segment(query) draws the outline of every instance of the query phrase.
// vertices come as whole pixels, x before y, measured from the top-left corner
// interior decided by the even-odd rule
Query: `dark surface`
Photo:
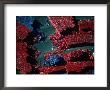
[[[89,4],[87,3],[92,4],[105,4],[110,0],[0,0],[3,1],[5,3],[23,3],[21,4],[25,3],[29,3],[38,4],[36,3],[41,4]]]
[[[4,17],[3,19],[4,15],[4,9],[3,4],[0,3],[0,87],[4,86]]]
[[[0,49],[0,73],[1,71],[0,76],[0,87],[4,87],[4,17],[3,10],[4,6],[3,8],[3,3],[11,3],[9,4],[13,3],[17,3],[15,4],[20,3],[25,3],[23,4],[28,3],[35,3],[33,4],[38,3],[36,4],[40,3],[44,4],[48,3],[52,3],[55,4],[55,2],[60,4],[61,3],[68,3],[73,4],[77,3],[78,5],[78,3],[83,4],[83,3],[90,4],[94,3],[95,4],[107,4],[109,0],[65,0],[67,1],[62,0],[58,1],[60,0],[38,0],[40,1],[36,0],[0,0],[0,42],[1,40]],[[56,87],[58,88],[52,87],[54,88],[47,88],[49,87],[45,88],[41,88],[37,87],[39,88],[35,88],[29,87],[31,88],[26,87],[28,88],[24,88],[20,87],[22,88],[18,88],[12,87],[14,88],[9,87],[11,88],[2,88],[2,90],[50,90],[48,89],[53,90],[69,90],[67,89],[71,90],[75,89],[80,90],[85,89],[83,90],[94,89],[98,90],[97,89],[101,90],[110,89],[108,88],[90,88],[92,87],[86,88],[81,88],[83,87],[77,88],[68,88],[62,87],[64,88],[60,88]],[[109,57],[110,50],[110,46],[109,48],[110,44],[110,40],[109,42],[110,34],[109,36],[110,32],[110,27],[109,22],[110,24],[110,4],[109,2],[107,9],[108,9],[107,12],[107,19],[108,17],[107,22],[107,66],[108,64],[107,68],[110,68],[110,60],[109,62],[110,56]],[[110,70],[107,69],[108,73],[107,72],[107,77],[108,87],[110,83]]]
[[[110,1],[107,6],[107,87],[108,85],[110,89],[110,69],[109,71],[110,65]]]

